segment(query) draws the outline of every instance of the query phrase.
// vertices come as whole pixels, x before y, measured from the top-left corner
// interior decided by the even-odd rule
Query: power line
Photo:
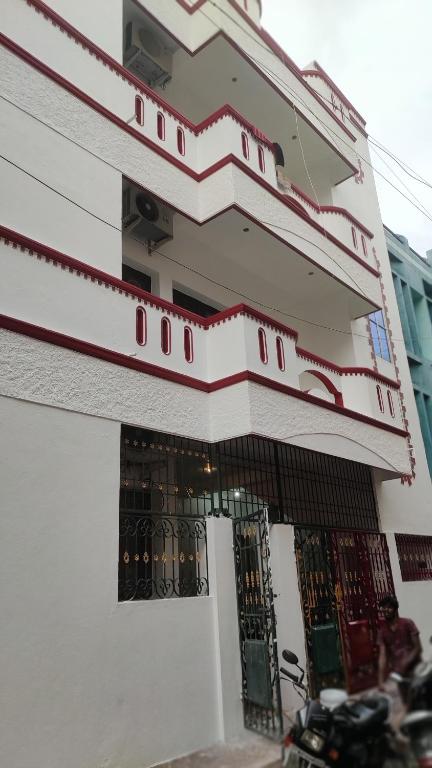
[[[152,248],[152,253],[156,253],[162,257],[197,275],[211,283],[260,307],[283,316],[314,327],[349,336],[355,336],[369,340],[369,335],[359,333],[355,331],[349,331],[320,323],[289,313],[279,308],[271,306],[249,296],[248,295],[214,279],[174,258],[156,248]],[[48,189],[82,210],[86,213],[119,232],[125,234],[122,228],[116,226],[102,219],[92,212],[72,199],[55,189],[17,164],[0,155],[0,158],[7,162]],[[143,244],[141,240],[129,234],[127,236],[142,246]],[[393,341],[402,343],[403,339],[395,339],[393,336]]]
[[[428,215],[389,180],[382,172],[375,168],[369,160],[358,153],[344,138],[340,136],[321,119],[292,87],[264,63],[247,52],[247,56],[253,61],[270,74],[286,88],[291,95],[296,97],[300,102],[328,132],[332,133],[334,137],[345,144],[350,150],[355,152],[356,156],[369,166],[414,207],[432,222],[432,218]],[[260,47],[279,61],[282,61],[271,49],[260,42],[233,17],[213,0],[208,1],[238,27],[244,34],[252,39],[254,43]],[[198,11],[203,14],[219,31],[224,31],[201,7]],[[327,98],[322,96],[319,92],[312,88],[313,91],[322,99],[331,103]],[[427,181],[416,178],[428,186],[432,186]]]
[[[367,295],[361,286],[333,256],[320,246],[302,235],[298,233],[273,222],[270,222],[257,219],[258,222],[266,226],[273,227],[292,235],[307,243],[321,252],[334,263],[355,286],[361,295],[367,299]],[[123,170],[114,165],[78,142],[29,112],[11,100],[0,94],[0,97],[16,108],[41,124],[47,127],[55,133],[88,153],[105,164],[109,167],[123,175]],[[70,202],[88,213],[88,211],[77,203],[58,192],[61,195]],[[115,226],[95,215],[101,221],[117,229]],[[19,166],[15,166],[30,176],[31,174]],[[13,163],[2,155],[0,155],[1,158],[13,165]],[[51,189],[46,183],[34,177],[38,181]],[[324,229],[324,236],[328,241],[326,230]],[[290,244],[287,241],[287,248]]]

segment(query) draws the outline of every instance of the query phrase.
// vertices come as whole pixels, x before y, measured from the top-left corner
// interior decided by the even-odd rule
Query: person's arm
[[[410,630],[410,637],[412,645],[412,650],[407,653],[405,662],[404,666],[406,671],[409,671],[415,663],[415,662],[421,658],[422,652],[422,648],[418,630],[413,621]]]
[[[378,686],[380,690],[383,690],[387,674],[387,659],[386,648],[384,642],[379,638],[379,646],[378,669]]]

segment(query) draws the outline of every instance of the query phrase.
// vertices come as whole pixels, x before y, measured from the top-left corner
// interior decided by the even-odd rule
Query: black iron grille
[[[366,530],[379,530],[371,471],[367,466],[289,445],[251,436],[210,444],[123,425],[121,435],[121,457],[119,567],[119,600],[208,595],[206,540],[206,516],[223,515],[235,519],[245,519],[266,507],[271,522],[297,523],[310,526]]]

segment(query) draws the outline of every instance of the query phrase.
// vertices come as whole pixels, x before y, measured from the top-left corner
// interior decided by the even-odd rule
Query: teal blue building
[[[401,235],[397,235],[384,226],[395,291],[401,320],[406,350],[429,468],[432,475],[432,250],[428,252],[425,260],[410,247],[407,239]]]

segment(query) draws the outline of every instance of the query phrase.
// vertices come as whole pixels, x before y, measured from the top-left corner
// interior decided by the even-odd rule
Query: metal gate
[[[280,686],[276,636],[276,624],[270,563],[268,511],[263,509],[245,518],[233,520],[233,527],[239,630],[242,673],[242,690],[245,727],[270,737],[279,738],[282,732],[282,720]]]
[[[351,693],[376,685],[377,677],[377,650],[376,639],[378,623],[378,602],[383,595],[394,593],[394,588],[386,539],[383,534],[352,531],[296,528],[295,540],[297,564],[304,619],[310,681],[314,693],[330,685],[345,685]]]

